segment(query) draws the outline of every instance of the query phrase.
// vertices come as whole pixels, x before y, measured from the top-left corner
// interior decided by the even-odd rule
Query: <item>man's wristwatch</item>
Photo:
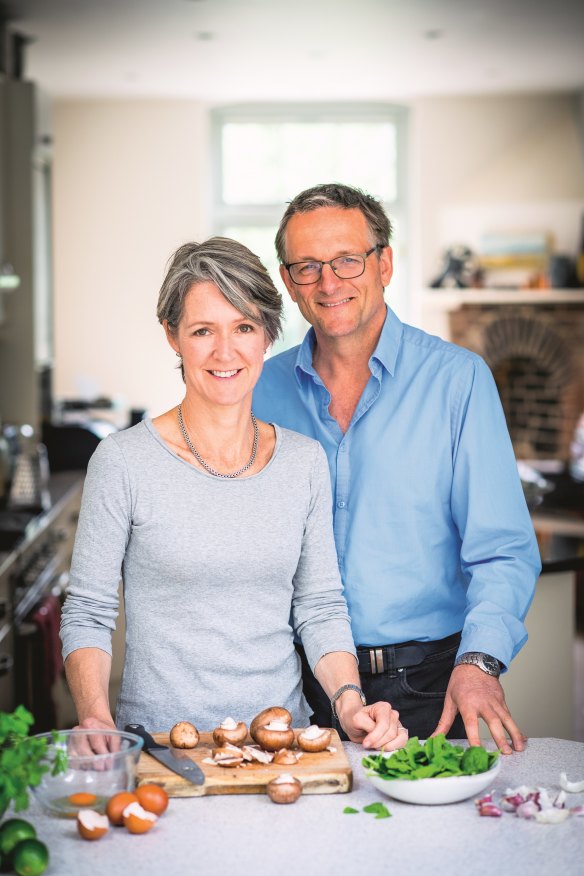
[[[468,664],[476,666],[489,675],[498,678],[501,672],[501,664],[497,659],[488,654],[481,652],[466,652],[457,657],[454,665]]]

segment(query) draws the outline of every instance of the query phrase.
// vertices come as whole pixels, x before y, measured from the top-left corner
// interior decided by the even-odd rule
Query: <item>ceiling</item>
[[[54,97],[161,97],[194,98],[209,102],[251,100],[406,100],[422,95],[536,91],[584,90],[584,2],[577,0],[357,0],[102,0],[0,0],[11,29],[33,39],[26,51],[26,78],[33,80]]]

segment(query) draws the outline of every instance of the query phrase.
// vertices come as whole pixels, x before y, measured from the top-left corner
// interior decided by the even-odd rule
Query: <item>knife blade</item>
[[[134,733],[142,738],[144,750],[161,763],[188,781],[196,785],[202,785],[205,781],[205,775],[199,766],[188,758],[176,756],[172,749],[156,742],[141,724],[128,724],[124,727],[126,732]]]

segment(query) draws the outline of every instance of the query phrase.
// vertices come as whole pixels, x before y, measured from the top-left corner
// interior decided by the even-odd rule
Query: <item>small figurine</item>
[[[482,276],[478,261],[474,253],[467,247],[463,245],[455,245],[446,251],[444,258],[444,268],[441,274],[430,284],[431,288],[466,288],[480,284]]]

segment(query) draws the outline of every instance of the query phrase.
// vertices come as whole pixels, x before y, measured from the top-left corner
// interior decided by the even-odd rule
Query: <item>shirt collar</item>
[[[374,363],[378,362],[393,376],[395,372],[396,363],[403,332],[403,325],[395,313],[387,306],[387,313],[377,346],[373,353],[369,362],[372,372],[376,370]],[[297,382],[301,383],[301,372],[321,382],[312,364],[314,347],[316,339],[314,329],[311,327],[305,336],[303,341],[298,350],[295,365],[295,374]]]

